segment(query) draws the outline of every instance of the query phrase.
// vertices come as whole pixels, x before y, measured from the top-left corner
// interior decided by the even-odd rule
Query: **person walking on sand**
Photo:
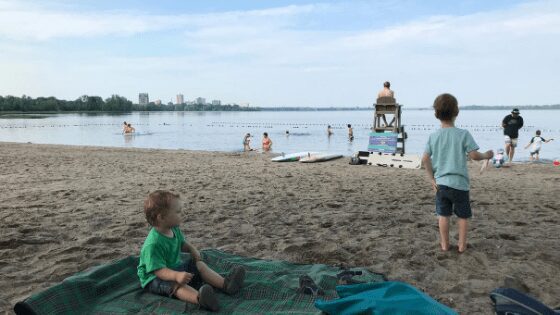
[[[469,132],[455,127],[454,123],[459,113],[457,98],[450,94],[441,94],[434,100],[435,117],[441,121],[441,128],[430,135],[422,159],[432,187],[436,194],[436,213],[438,217],[441,250],[448,251],[450,247],[449,238],[449,218],[454,212],[458,219],[459,238],[458,243],[458,252],[463,253],[467,247],[468,218],[472,216],[469,193],[470,187],[467,165],[467,155],[473,160],[487,160],[493,157],[493,150],[482,153],[478,152],[479,147]]]
[[[247,133],[244,137],[243,141],[244,151],[251,151],[254,150],[250,148],[250,143],[251,137],[250,133]]]
[[[347,125],[348,129],[348,136],[350,141],[353,141],[354,137],[353,134],[353,130],[351,126],[351,124],[349,124]]]
[[[268,133],[264,132],[266,133],[263,133],[262,146],[263,151],[267,152],[271,150],[272,142],[270,138],[268,137]]]
[[[530,159],[532,162],[534,158],[537,162],[539,159],[539,155],[542,144],[543,143],[547,143],[554,140],[553,138],[546,140],[541,136],[541,131],[537,130],[535,136],[531,138],[530,142],[525,146],[525,149],[532,145],[532,147],[530,151]]]
[[[524,125],[523,119],[520,115],[519,109],[514,108],[511,113],[511,114],[506,116],[502,121],[502,126],[504,129],[505,147],[505,151],[508,158],[508,163],[511,164],[513,160],[516,146],[517,147],[519,131]]]

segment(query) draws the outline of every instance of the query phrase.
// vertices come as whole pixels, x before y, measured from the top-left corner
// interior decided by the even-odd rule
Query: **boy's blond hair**
[[[160,213],[164,217],[172,206],[172,201],[176,200],[180,198],[180,194],[175,194],[171,192],[162,190],[156,190],[148,195],[148,196],[144,202],[144,211],[146,219],[151,226],[155,226],[157,223],[157,217]]]

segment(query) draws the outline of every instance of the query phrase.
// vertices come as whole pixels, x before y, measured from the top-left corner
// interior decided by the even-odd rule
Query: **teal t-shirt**
[[[430,155],[432,163],[435,181],[439,185],[444,185],[458,190],[469,191],[470,187],[467,166],[467,153],[479,149],[471,134],[466,130],[454,127],[450,128],[442,128],[431,134],[425,149],[425,153]]]
[[[164,235],[160,233],[154,228],[151,229],[142,247],[140,255],[139,264],[137,268],[137,273],[143,289],[150,281],[156,278],[154,271],[163,268],[177,268],[181,263],[180,255],[182,245],[186,240],[178,227],[172,228],[174,236],[170,237]]]

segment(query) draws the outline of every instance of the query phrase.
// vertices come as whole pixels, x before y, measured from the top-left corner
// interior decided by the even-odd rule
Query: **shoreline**
[[[142,203],[147,193],[156,189],[170,189],[180,194],[184,202],[182,231],[191,242],[200,248],[216,248],[240,255],[268,259],[279,259],[299,263],[345,264],[349,266],[361,266],[386,275],[389,279],[407,282],[462,314],[492,314],[489,293],[510,278],[548,306],[558,306],[560,271],[560,200],[560,168],[545,164],[519,164],[511,168],[489,169],[482,174],[477,173],[481,164],[469,163],[473,212],[469,230],[469,247],[465,254],[439,251],[434,199],[424,171],[348,164],[346,159],[314,164],[269,162],[271,155],[236,152],[219,152],[178,150],[14,143],[0,142],[1,180],[0,216],[2,220],[0,248],[0,285],[5,289],[0,300],[0,310],[9,311],[16,302],[57,283],[76,272],[117,259],[138,254],[149,229],[142,212]],[[451,230],[452,245],[456,244],[456,224],[452,219]]]
[[[0,145],[4,144],[13,145],[28,145],[51,146],[58,146],[72,148],[97,148],[109,150],[111,149],[134,150],[144,150],[151,151],[156,150],[176,152],[181,152],[224,154],[259,154],[265,157],[273,158],[285,154],[296,153],[294,152],[278,152],[272,151],[268,152],[252,151],[246,152],[241,149],[237,151],[223,151],[201,150],[187,149],[179,148],[175,149],[171,148],[150,148],[134,147],[112,146],[79,145],[65,144],[40,143],[26,142],[18,142],[0,141]],[[512,162],[515,165],[545,165],[553,163],[554,159],[542,158],[538,161],[531,161],[527,158],[523,159],[516,158],[516,160]],[[343,158],[349,158],[354,156],[354,154],[350,155],[342,154]],[[422,156],[422,154],[416,153],[405,153],[408,154]],[[306,152],[306,150],[297,152]],[[492,167],[490,164],[488,167]]]

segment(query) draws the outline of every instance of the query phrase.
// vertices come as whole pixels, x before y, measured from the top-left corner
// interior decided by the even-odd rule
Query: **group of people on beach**
[[[449,221],[451,215],[455,214],[458,218],[457,222],[459,235],[457,246],[458,253],[463,253],[467,248],[467,242],[468,220],[472,215],[469,192],[470,188],[467,166],[467,158],[477,161],[482,160],[488,161],[494,157],[494,152],[490,150],[480,154],[479,148],[469,131],[455,127],[454,123],[459,113],[458,101],[453,95],[445,93],[438,96],[435,100],[433,106],[436,118],[440,121],[442,127],[430,135],[422,158],[430,184],[435,193],[435,208],[438,220],[440,239],[440,246],[442,251],[448,251],[451,247],[449,239]],[[514,108],[511,113],[502,119],[502,126],[504,128],[505,150],[511,164],[517,144],[519,132],[523,125],[523,120],[518,109]],[[535,135],[525,148],[531,147],[531,159],[538,159],[542,143],[547,143],[554,139],[545,140],[541,135],[541,131],[537,130]],[[502,155],[501,151],[496,155]]]
[[[174,297],[212,311],[219,311],[219,303],[214,290],[219,290],[227,294],[236,294],[243,286],[246,270],[241,267],[233,267],[227,276],[223,277],[208,267],[198,249],[184,237],[179,227],[181,221],[182,205],[179,195],[166,191],[159,190],[149,194],[144,203],[144,213],[147,221],[152,227],[142,247],[137,272],[142,287],[149,292],[163,296]],[[450,218],[453,214],[457,216],[458,238],[456,249],[458,253],[464,253],[467,249],[468,219],[472,217],[470,198],[470,184],[467,165],[467,159],[476,161],[493,159],[494,151],[479,152],[479,147],[469,131],[455,127],[455,122],[459,114],[458,100],[452,95],[445,93],[436,97],[433,104],[435,116],[440,122],[441,128],[429,135],[422,158],[430,185],[435,195],[435,212],[438,216],[439,236],[439,248],[446,253],[451,247],[449,236]],[[502,120],[506,145],[505,150],[511,162],[517,143],[519,129],[523,126],[523,120],[517,108]],[[535,136],[526,147],[532,146],[531,155],[538,159],[540,144],[552,141],[541,138],[541,134],[538,130]],[[262,141],[262,151],[270,151],[273,142],[265,131]],[[253,150],[250,146],[251,134],[246,133],[243,142],[245,152]],[[180,257],[180,252],[189,252],[191,258],[185,262]],[[394,92],[385,90],[383,96],[394,96]],[[353,137],[351,125],[348,125],[349,137]],[[327,131],[329,136],[333,134],[329,125]],[[129,128],[130,124],[125,123],[123,128]],[[384,88],[390,89],[387,83]]]
[[[273,144],[267,132],[264,132],[262,142],[261,140],[262,147],[261,147],[263,152],[267,152],[271,150]],[[255,151],[255,149],[251,148],[250,143],[252,137],[250,133],[248,133],[244,136],[243,141],[244,152],[245,151]]]
[[[520,116],[520,112],[518,108],[514,108],[509,115],[506,115],[502,121],[502,128],[504,129],[505,153],[510,165],[512,163],[516,148],[518,143],[519,131],[523,126],[524,124],[523,118]],[[541,130],[536,130],[535,134],[530,141],[525,147],[527,150],[530,146],[530,161],[539,160],[539,154],[543,143],[547,143],[554,140],[553,138],[547,140],[542,137]],[[499,161],[498,163],[503,163],[503,161]]]

